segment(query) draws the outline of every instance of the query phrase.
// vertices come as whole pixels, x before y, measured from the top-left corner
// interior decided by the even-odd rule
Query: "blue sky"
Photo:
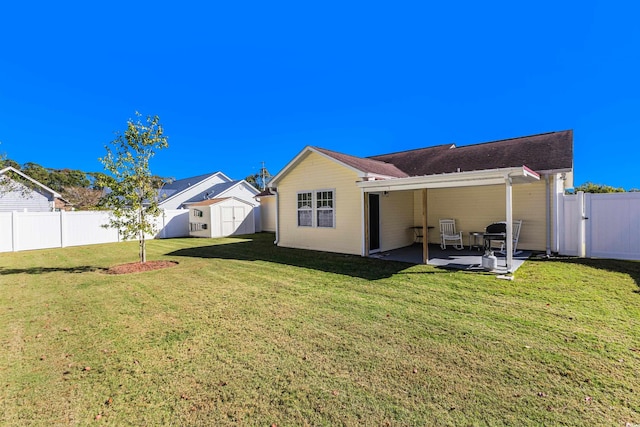
[[[636,2],[596,1],[565,2],[558,1],[498,2],[359,1],[287,2],[4,2],[0,8],[0,151],[20,163],[35,162],[46,167],[103,171],[99,158],[105,154],[104,147],[138,110],[144,115],[159,115],[169,138],[169,148],[156,155],[150,169],[160,176],[180,178],[221,170],[236,180],[258,171],[262,161],[274,175],[307,144],[363,156],[454,142],[463,145],[559,130],[574,129],[575,184],[588,181],[626,188],[640,188],[638,169],[640,113],[640,28]]]

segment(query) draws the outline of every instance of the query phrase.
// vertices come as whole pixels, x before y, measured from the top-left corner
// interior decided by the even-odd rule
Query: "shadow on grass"
[[[350,255],[278,247],[273,244],[273,236],[257,234],[248,237],[253,240],[180,249],[164,255],[197,258],[224,259],[250,261],[262,261],[294,266],[371,280],[388,278],[415,265],[396,261],[379,260]],[[430,271],[424,273],[436,273],[440,271]]]
[[[36,267],[20,269],[12,268],[8,268],[0,267],[0,275],[27,274],[42,274],[59,272],[68,273],[82,273],[100,271],[107,271],[107,269],[101,267],[87,266],[79,266],[77,267]]]
[[[570,257],[554,257],[556,258],[543,259],[533,259],[533,261],[544,262],[561,262],[567,264],[572,264],[590,267],[616,273],[628,274],[634,281],[639,288],[633,291],[636,293],[640,293],[640,262],[634,261],[607,259],[594,259]]]

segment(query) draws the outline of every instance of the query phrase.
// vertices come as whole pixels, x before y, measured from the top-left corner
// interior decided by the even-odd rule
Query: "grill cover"
[[[491,234],[506,233],[506,223],[504,222],[496,222],[498,223],[493,223],[486,227],[486,233]]]

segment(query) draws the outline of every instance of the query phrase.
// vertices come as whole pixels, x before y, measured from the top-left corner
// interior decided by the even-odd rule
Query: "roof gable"
[[[317,147],[307,146],[279,172],[269,182],[269,187],[276,187],[278,182],[307,157],[310,153],[316,153],[323,157],[339,164],[357,173],[360,177],[381,178],[385,178],[406,177],[406,174],[393,165],[377,160],[353,156]]]
[[[10,172],[14,173],[27,180],[36,186],[45,191],[49,193],[55,198],[63,198],[59,193],[27,175],[11,166],[9,166],[0,170],[0,175],[6,175],[7,178],[13,180],[6,172]]]

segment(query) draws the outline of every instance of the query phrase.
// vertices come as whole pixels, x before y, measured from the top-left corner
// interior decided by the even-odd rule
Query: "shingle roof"
[[[408,175],[393,164],[389,162],[382,161],[370,158],[365,158],[357,157],[317,147],[312,147],[316,150],[343,163],[363,172],[397,178],[408,177]]]
[[[216,184],[208,188],[187,200],[184,203],[198,202],[203,200],[216,198],[216,196],[224,192],[230,188],[236,185],[242,181],[235,181],[220,183]]]
[[[166,194],[168,198],[172,195],[183,191],[191,186],[196,184],[214,175],[219,172],[215,172],[196,176],[173,181],[169,183],[165,183],[160,191],[161,194]]]
[[[189,204],[189,207],[198,206],[204,206],[216,204],[225,200],[226,200],[230,198],[213,198],[215,199],[211,199],[198,202]]]
[[[457,172],[526,166],[535,171],[568,170],[573,169],[573,130],[566,130],[472,145],[457,147],[453,145],[442,145],[420,149],[368,157],[372,160],[394,165],[409,176],[418,176]]]

